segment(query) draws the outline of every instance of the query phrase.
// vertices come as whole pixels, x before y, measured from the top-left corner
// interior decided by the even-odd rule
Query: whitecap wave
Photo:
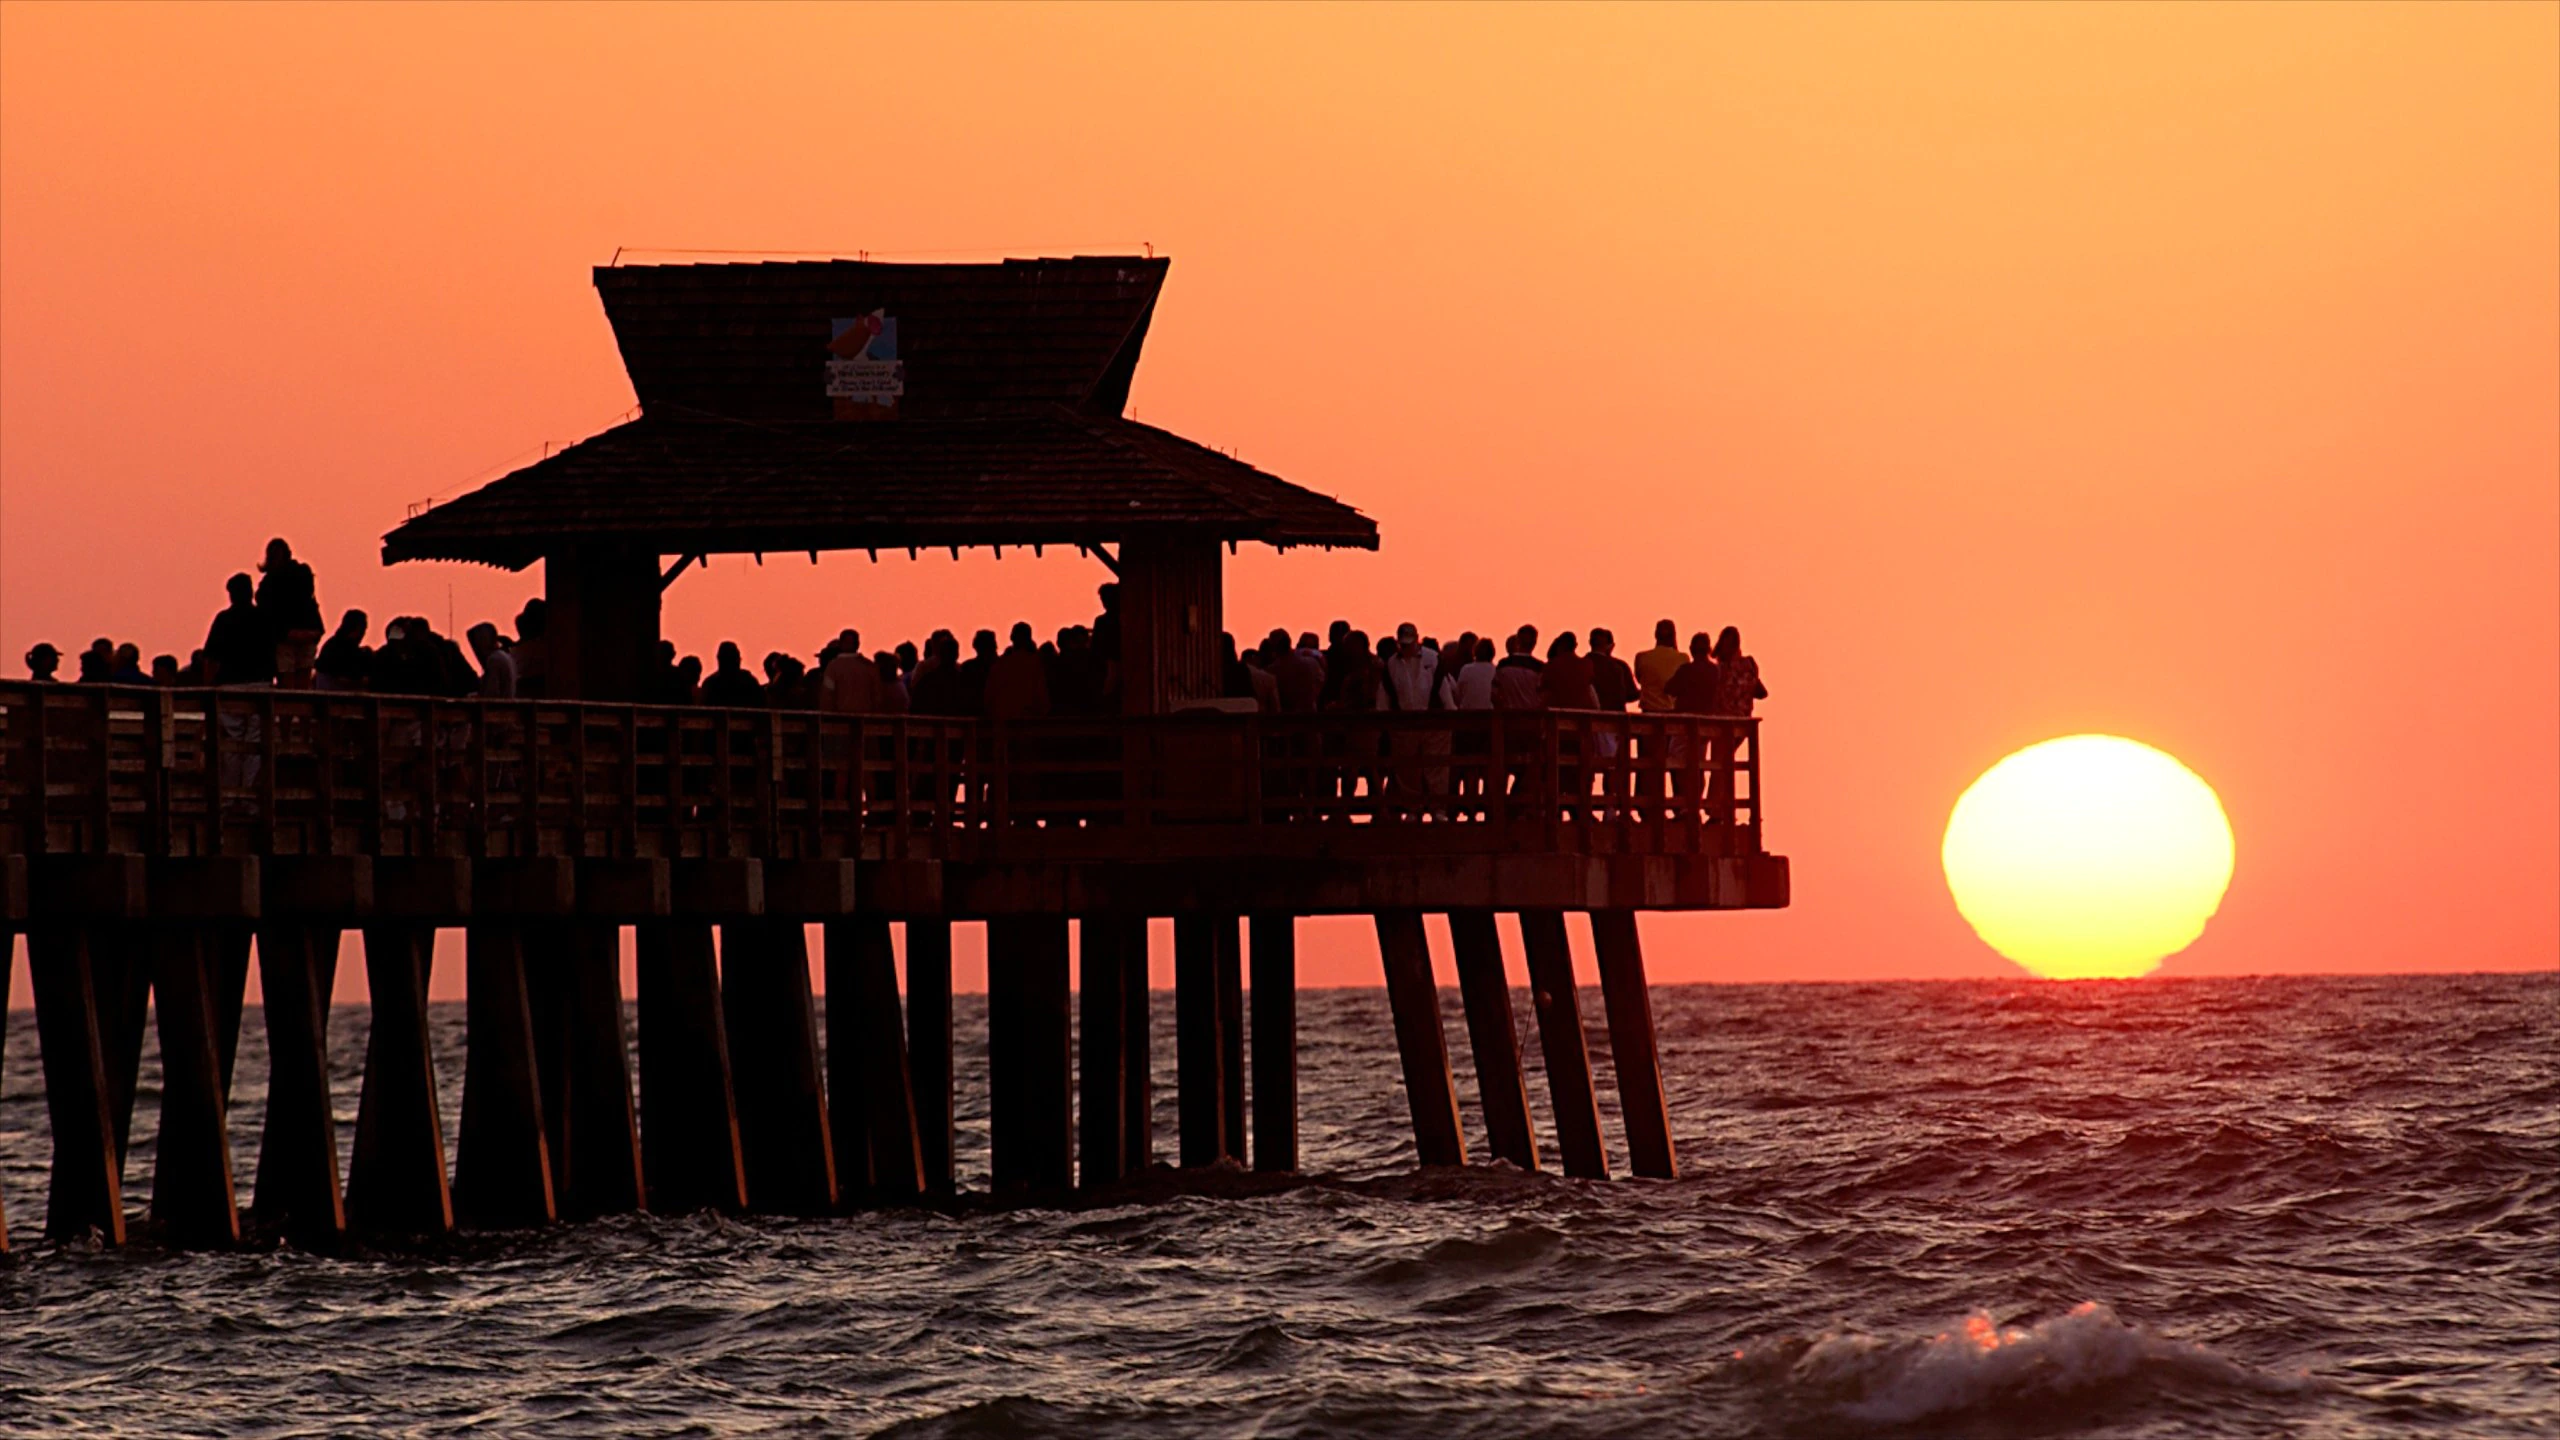
[[[1863,1424],[1886,1427],[2071,1398],[2086,1399],[2151,1383],[2275,1392],[2300,1389],[2308,1379],[2277,1377],[2230,1360],[2199,1344],[2170,1338],[2124,1321],[2105,1303],[2089,1301],[2058,1317],[2031,1324],[2002,1326],[1981,1310],[1928,1336],[1880,1336],[1852,1329],[1762,1343],[1734,1353],[1734,1364],[1744,1375],[1776,1387],[1778,1400],[1789,1406]]]

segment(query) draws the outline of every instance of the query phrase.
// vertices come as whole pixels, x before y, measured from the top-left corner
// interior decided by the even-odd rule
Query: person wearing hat
[[[61,657],[59,649],[48,642],[37,642],[23,657],[33,683],[59,683],[57,673]]]

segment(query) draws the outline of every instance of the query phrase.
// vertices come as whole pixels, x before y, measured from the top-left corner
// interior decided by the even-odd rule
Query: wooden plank
[[[1432,973],[1427,938],[1420,911],[1398,910],[1377,913],[1375,921],[1404,1080],[1414,1123],[1418,1157],[1424,1166],[1458,1166],[1466,1163],[1454,1084],[1440,1023],[1436,986]]]
[[[347,1222],[340,1188],[327,1051],[328,1011],[340,935],[336,926],[273,921],[258,927],[257,944],[270,1073],[252,1216],[266,1224],[281,1227],[305,1245],[332,1245],[343,1233]]]
[[[1175,956],[1176,1058],[1180,1163],[1185,1169],[1215,1164],[1228,1153],[1223,1131],[1226,1107],[1223,1095],[1224,1073],[1217,988],[1217,919],[1203,914],[1175,917]]]
[[[1562,912],[1558,910],[1520,911],[1519,918],[1565,1175],[1576,1178],[1607,1179],[1608,1167]]]
[[[916,918],[905,921],[909,1063],[916,1114],[920,1159],[928,1192],[949,1196],[956,1190],[954,1159],[954,1047],[950,921],[939,918]]]
[[[1073,1069],[1067,928],[1064,916],[1020,916],[991,921],[988,927],[991,1169],[997,1194],[1034,1194],[1066,1190],[1073,1184]]]
[[[1128,1013],[1123,988],[1128,970],[1123,951],[1129,928],[1121,916],[1084,916],[1078,923],[1078,1048],[1080,1184],[1088,1188],[1112,1184],[1128,1174],[1128,1156],[1124,1139],[1127,1044],[1122,1028]]]
[[[1536,1141],[1519,1051],[1517,1026],[1505,972],[1494,913],[1489,910],[1451,911],[1448,918],[1491,1153],[1526,1171],[1539,1170]]]
[[[1676,1179],[1677,1168],[1659,1065],[1656,1033],[1634,911],[1625,910],[1594,911],[1589,914],[1602,986],[1631,1168],[1641,1178]]]
[[[757,918],[722,926],[722,987],[751,1208],[768,1213],[817,1214],[833,1211],[840,1198],[809,975],[805,929],[799,920]]]
[[[210,992],[211,942],[206,928],[182,921],[153,929],[151,962],[162,1060],[162,1094],[151,1212],[169,1243],[180,1248],[222,1248],[239,1244],[240,1230]]]
[[[467,1052],[463,1100],[452,1190],[457,1222],[475,1228],[515,1228],[551,1224],[557,1217],[525,967],[523,930],[516,921],[480,920],[466,930]]]
[[[95,1233],[107,1246],[125,1243],[120,1166],[110,1109],[104,1050],[100,1040],[91,967],[90,927],[58,922],[34,926],[27,931],[31,988],[35,1004],[53,1150],[46,1225],[47,1237],[59,1240]]]
[[[859,1192],[890,1203],[910,1201],[924,1192],[925,1182],[905,1032],[897,986],[896,959],[886,918],[863,915],[825,924],[830,1115],[835,1119],[839,1164],[848,1196]],[[848,1111],[858,1123],[846,1125]]]
[[[718,965],[710,924],[693,920],[642,922],[636,934],[641,1139],[648,1208],[664,1214],[709,1208],[735,1212],[747,1209],[748,1194]]]
[[[1298,1169],[1295,918],[1289,915],[1264,913],[1251,916],[1250,927],[1253,1169],[1286,1174]]]
[[[434,928],[416,923],[383,923],[367,926],[362,935],[372,1021],[346,1194],[349,1225],[369,1235],[444,1236],[455,1226],[432,1054],[427,995],[431,976]]]

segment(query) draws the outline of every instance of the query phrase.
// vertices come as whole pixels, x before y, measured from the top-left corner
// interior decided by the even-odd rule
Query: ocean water
[[[432,1253],[177,1255],[40,1244],[46,1147],[31,1016],[11,1014],[0,1097],[0,1185],[20,1248],[0,1261],[0,1433],[50,1436],[383,1434],[1065,1436],[2241,1436],[2560,1435],[2560,976],[1660,988],[1655,994],[1683,1178],[1582,1183],[1495,1167],[1417,1175],[1381,991],[1309,991],[1301,1003],[1304,1183],[1150,1177],[1133,1195],[1076,1209],[864,1214],[820,1221],[640,1216],[537,1234],[469,1237]],[[984,1181],[983,1007],[962,1001],[963,1180]],[[336,1017],[342,1139],[351,1132],[365,1014]],[[147,1198],[153,1085],[147,1063],[127,1203]],[[262,1064],[252,1012],[234,1110],[253,1134]],[[1171,1035],[1158,1031],[1159,1152],[1172,1152]],[[460,1014],[442,1014],[448,1127],[458,1108]],[[1454,995],[1446,996],[1473,1149],[1483,1145]],[[1603,1032],[1593,1026],[1608,1135],[1623,1170]],[[1542,1140],[1553,1154],[1542,1075],[1531,1076]]]

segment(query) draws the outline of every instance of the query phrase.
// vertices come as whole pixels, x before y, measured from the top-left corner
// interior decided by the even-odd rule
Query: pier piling
[[[640,1082],[639,1111],[648,1209],[663,1214],[707,1208],[740,1213],[748,1207],[748,1192],[721,986],[711,924],[697,919],[641,922],[636,935],[637,1018]]]
[[[1229,1151],[1225,1140],[1224,1049],[1217,980],[1217,919],[1206,915],[1182,915],[1174,921],[1175,953],[1176,1066],[1180,1165],[1185,1168],[1213,1165]]]
[[[1375,919],[1389,999],[1414,1126],[1418,1158],[1424,1166],[1460,1166],[1466,1163],[1456,1095],[1440,1021],[1436,988],[1421,911],[1403,909],[1379,912]]]
[[[954,1047],[950,920],[934,916],[905,921],[909,1073],[916,1112],[919,1156],[927,1192],[948,1196],[956,1190],[954,1159]]]
[[[1086,915],[1078,923],[1078,983],[1079,1184],[1090,1189],[1124,1179],[1129,1167],[1125,1141],[1127,1064],[1125,979],[1127,974],[1126,951],[1130,927],[1123,916]],[[1144,946],[1143,919],[1136,938]]]
[[[367,926],[362,935],[371,1014],[356,1133],[345,1190],[349,1226],[367,1235],[444,1236],[455,1228],[426,1006],[435,930],[419,922],[383,921]]]
[[[1564,1171],[1571,1178],[1608,1179],[1608,1166],[1563,915],[1557,910],[1524,910],[1518,915]]]
[[[1246,1052],[1241,935],[1241,916],[1223,915],[1216,918],[1216,986],[1219,1026],[1220,1093],[1222,1105],[1220,1130],[1224,1154],[1242,1167],[1248,1158]]]
[[[553,1151],[558,1205],[564,1218],[585,1218],[645,1209],[645,1194],[620,985],[620,926],[584,919],[567,926],[561,953],[552,962],[556,975],[555,995],[562,1025],[560,1062],[564,1073],[557,1090],[564,1121]]]
[[[453,1182],[453,1200],[458,1224],[477,1228],[514,1228],[551,1224],[557,1215],[527,981],[522,927],[508,920],[485,920],[472,923],[466,930],[466,1067]]]
[[[1068,931],[1065,916],[1022,916],[988,922],[988,999],[991,1165],[994,1188],[999,1194],[1067,1190],[1073,1183],[1073,1089]]]
[[[875,914],[829,921],[824,928],[827,1006],[829,1113],[833,1124],[840,1185],[848,1201],[859,1198],[891,1202],[910,1200],[923,1192],[924,1178],[906,1038],[897,989],[896,960],[888,920]]]
[[[1493,911],[1471,909],[1450,912],[1447,916],[1491,1154],[1529,1172],[1539,1169],[1537,1147],[1519,1051],[1517,1028]]]
[[[180,922],[153,927],[151,964],[163,1071],[162,1094],[151,1211],[170,1244],[187,1248],[220,1248],[238,1244],[240,1229],[210,991],[210,937],[204,928]]]
[[[1641,1178],[1676,1179],[1677,1170],[1658,1058],[1657,1040],[1634,911],[1597,910],[1590,916],[1624,1124],[1626,1128],[1631,1170]]]
[[[1295,916],[1284,913],[1256,913],[1250,921],[1252,1100],[1252,1158],[1255,1171],[1291,1174],[1298,1169]]]
[[[28,929],[29,965],[53,1147],[46,1225],[47,1237],[67,1240],[94,1230],[108,1245],[121,1245],[125,1238],[119,1163],[104,1052],[99,1035],[92,971],[91,926],[49,921]]]
[[[750,1207],[764,1213],[824,1214],[838,1206],[840,1194],[823,1074],[819,1059],[805,927],[799,920],[767,917],[726,923],[722,928],[721,977]]]
[[[334,925],[291,919],[263,921],[256,936],[270,1072],[252,1215],[267,1223],[281,1226],[305,1245],[327,1245],[344,1233],[346,1220],[339,1176],[327,1049],[327,1022],[340,933]]]

